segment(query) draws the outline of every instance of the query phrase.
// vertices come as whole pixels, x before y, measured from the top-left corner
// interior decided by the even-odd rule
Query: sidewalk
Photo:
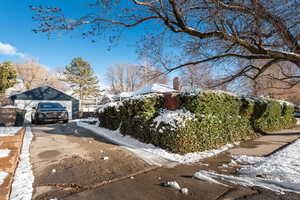
[[[235,148],[229,150],[228,152],[233,155],[238,155],[257,156],[261,157],[263,156],[267,156],[282,148],[300,138],[300,128],[298,125],[297,127],[290,129],[284,129],[280,131],[272,132],[269,133],[251,141],[246,141],[248,142],[241,143],[241,145]]]

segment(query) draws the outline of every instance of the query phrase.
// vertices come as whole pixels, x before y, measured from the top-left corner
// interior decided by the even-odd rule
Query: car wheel
[[[63,123],[68,123],[68,120],[64,120]]]

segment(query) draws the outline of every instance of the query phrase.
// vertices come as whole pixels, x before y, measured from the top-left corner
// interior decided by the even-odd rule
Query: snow
[[[133,96],[133,93],[131,92],[122,92],[118,94],[113,97],[120,98],[127,98]]]
[[[194,175],[195,178],[200,180],[205,181],[209,183],[222,185],[224,186],[228,186],[224,184],[219,182],[220,181],[217,181],[213,178],[209,176],[207,172],[203,170],[199,170],[201,171],[196,172]]]
[[[175,92],[177,91],[171,88],[166,85],[155,83],[150,85],[149,85],[134,92],[133,95],[133,96],[138,95],[153,93],[162,93]]]
[[[4,181],[8,174],[7,172],[0,171],[0,187],[4,182]]]
[[[120,101],[116,102],[113,102],[107,103],[101,106],[97,109],[98,114],[99,113],[103,112],[106,108],[111,107],[115,107],[115,108],[118,112],[119,107],[123,105],[124,104]]]
[[[100,159],[104,160],[108,160],[110,158],[106,156],[105,156]]]
[[[157,128],[161,122],[166,123],[164,124],[169,124],[171,127],[176,128],[178,124],[184,126],[184,122],[187,120],[193,120],[195,119],[195,115],[188,111],[181,109],[176,110],[172,111],[171,110],[161,109],[159,115],[152,121],[157,122],[156,127]]]
[[[123,146],[135,154],[143,160],[148,163],[152,165],[163,166],[171,167],[180,164],[187,164],[195,162],[205,158],[211,157],[225,151],[235,146],[232,144],[227,144],[217,149],[200,152],[189,153],[182,155],[174,153],[171,153],[165,150],[155,146],[151,144],[146,144],[139,141],[129,136],[123,136],[118,130],[114,131],[107,129],[84,123],[77,121],[77,125],[90,130],[101,136],[105,137],[115,143]]]
[[[299,168],[300,164],[300,138],[298,140],[281,150],[267,157],[239,156],[234,156],[236,163],[246,164],[248,165],[242,165],[240,169],[237,172],[239,177],[217,174],[213,172],[209,172],[201,171],[201,173],[211,178],[219,178],[223,180],[242,185],[247,186],[257,186],[273,190],[282,193],[286,191],[295,192],[300,193],[300,172]]]
[[[0,127],[0,137],[3,136],[13,136],[23,127]]]
[[[188,188],[182,188],[181,187],[180,192],[184,194],[188,194]]]
[[[12,105],[7,105],[5,106],[0,107],[2,108],[18,108],[16,106]]]
[[[9,156],[9,155],[11,151],[8,149],[0,149],[0,158],[3,158]]]
[[[33,135],[30,127],[27,127],[25,133],[20,157],[20,161],[16,170],[15,175],[12,186],[12,192],[11,190],[10,200],[30,200],[32,196],[33,188],[32,183],[33,185],[34,177],[32,171],[32,167],[30,163],[30,154],[29,149],[31,141],[33,137]]]
[[[169,182],[165,182],[161,184],[161,186],[174,188],[175,189],[180,190],[181,188],[179,184],[175,181],[167,181]]]

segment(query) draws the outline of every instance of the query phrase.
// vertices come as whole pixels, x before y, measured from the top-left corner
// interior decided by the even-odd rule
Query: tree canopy
[[[291,86],[297,85],[300,81],[300,43],[300,0],[294,0],[133,0],[123,1],[91,0],[89,6],[92,10],[79,17],[67,15],[60,8],[52,7],[34,6],[30,8],[38,13],[33,17],[40,25],[33,31],[51,33],[62,30],[66,31],[81,30],[83,37],[96,37],[105,33],[109,30],[109,39],[116,38],[124,29],[142,25],[147,29],[148,34],[144,35],[140,45],[143,49],[140,53],[153,59],[155,64],[160,64],[168,73],[186,66],[215,62],[235,66],[239,65],[243,59],[243,66],[232,67],[232,71],[224,77],[223,82],[230,81],[242,76],[255,80],[267,69],[281,62],[290,62],[299,70],[292,74],[287,72],[283,69],[279,80],[287,83]],[[175,53],[170,53],[169,47],[173,47]],[[176,59],[174,55],[180,55],[180,59]],[[252,62],[257,60],[261,62]]]
[[[35,60],[26,60],[21,62],[15,63],[17,74],[18,72],[18,77],[23,83],[26,90],[46,85],[52,86],[53,87],[64,91],[67,89],[66,85],[63,81],[59,80],[59,75],[57,72],[48,70],[47,69],[46,67],[39,63]]]
[[[78,95],[80,100],[93,96],[97,96],[98,95],[100,91],[98,85],[99,81],[96,76],[93,76],[93,71],[89,63],[78,56],[77,58],[72,59],[70,65],[65,67],[64,78],[65,76],[64,81],[65,81],[70,84],[73,89],[73,94],[77,94]]]
[[[0,93],[4,93],[6,89],[7,89],[15,85],[17,82],[16,77],[17,79],[17,73],[12,62],[7,61],[9,62],[4,62],[1,64],[0,65]]]

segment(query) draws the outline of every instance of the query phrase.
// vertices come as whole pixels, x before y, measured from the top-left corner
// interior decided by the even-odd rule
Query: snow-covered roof
[[[151,93],[164,93],[171,92],[175,92],[177,91],[171,88],[166,85],[162,84],[155,83],[153,84],[152,84],[140,89],[135,92],[134,91],[134,95],[139,95]]]
[[[131,92],[122,92],[118,94],[114,97],[119,97],[117,98],[121,97],[124,98],[133,96],[133,93]]]

